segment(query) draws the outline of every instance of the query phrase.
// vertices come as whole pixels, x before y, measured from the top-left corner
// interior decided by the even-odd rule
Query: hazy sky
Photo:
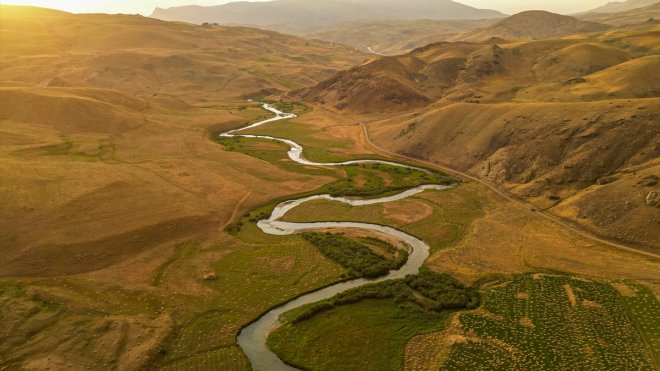
[[[192,4],[203,5],[215,5],[230,2],[232,0],[0,0],[1,4],[33,5],[58,9],[74,12],[136,13],[150,15],[154,7],[167,7]],[[542,9],[560,13],[568,14],[590,9],[603,4],[608,0],[456,0],[459,2],[476,7],[494,9],[510,14],[524,10],[537,9]],[[307,0],[311,1],[324,1],[322,0]],[[265,1],[263,0],[251,0],[255,1]]]
[[[216,5],[231,2],[236,0],[0,0],[0,4],[27,5],[32,5],[68,11],[78,13],[121,13],[132,14],[139,13],[145,15],[150,15],[155,7],[161,7],[165,8],[174,6],[189,5]],[[265,0],[249,0],[252,1],[267,1]]]

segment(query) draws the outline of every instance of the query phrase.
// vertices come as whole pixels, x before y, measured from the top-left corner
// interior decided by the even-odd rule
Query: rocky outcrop
[[[646,204],[649,206],[653,207],[660,208],[660,191],[652,191],[647,195],[646,200]]]

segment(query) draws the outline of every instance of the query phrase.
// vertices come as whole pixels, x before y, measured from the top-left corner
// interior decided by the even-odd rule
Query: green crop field
[[[657,369],[660,369],[660,302],[648,287],[632,282],[620,283],[628,287],[633,291],[630,295],[623,295],[622,300],[630,314],[633,322],[636,328],[645,340],[647,345],[652,352],[655,363]]]
[[[460,316],[460,325],[467,339],[455,343],[441,369],[446,370],[567,370],[571,369],[598,370],[655,370],[652,352],[658,348],[652,344],[653,336],[657,337],[657,326],[660,313],[657,300],[645,291],[638,291],[641,295],[624,298],[608,283],[564,276],[530,275],[519,275],[486,293],[483,307],[487,312],[465,313]]]

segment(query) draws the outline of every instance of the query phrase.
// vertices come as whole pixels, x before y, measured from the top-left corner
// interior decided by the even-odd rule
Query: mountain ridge
[[[423,0],[391,0],[387,2],[368,0],[332,0],[313,4],[300,0],[277,0],[269,2],[239,2],[213,6],[190,6],[155,9],[151,16],[159,19],[195,23],[214,22],[222,24],[243,25],[265,28],[287,33],[302,34],[313,32],[320,27],[353,21],[374,20],[439,19],[478,19],[503,17],[502,13],[493,10],[479,9],[448,0],[437,1]]]
[[[612,1],[599,7],[594,8],[583,13],[613,13],[618,12],[627,11],[655,4],[659,2],[658,0],[627,0],[625,1]]]

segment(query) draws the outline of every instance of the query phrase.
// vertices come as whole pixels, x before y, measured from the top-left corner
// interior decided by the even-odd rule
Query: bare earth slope
[[[417,158],[428,159],[483,177],[548,211],[591,229],[599,234],[657,252],[660,245],[660,210],[646,198],[658,189],[660,126],[660,68],[658,26],[649,25],[563,39],[500,44],[486,43],[439,43],[420,48],[404,56],[378,58],[338,74],[314,87],[297,92],[303,99],[354,115],[367,122],[376,142],[391,150]],[[399,113],[397,117],[385,119],[381,112]]]

